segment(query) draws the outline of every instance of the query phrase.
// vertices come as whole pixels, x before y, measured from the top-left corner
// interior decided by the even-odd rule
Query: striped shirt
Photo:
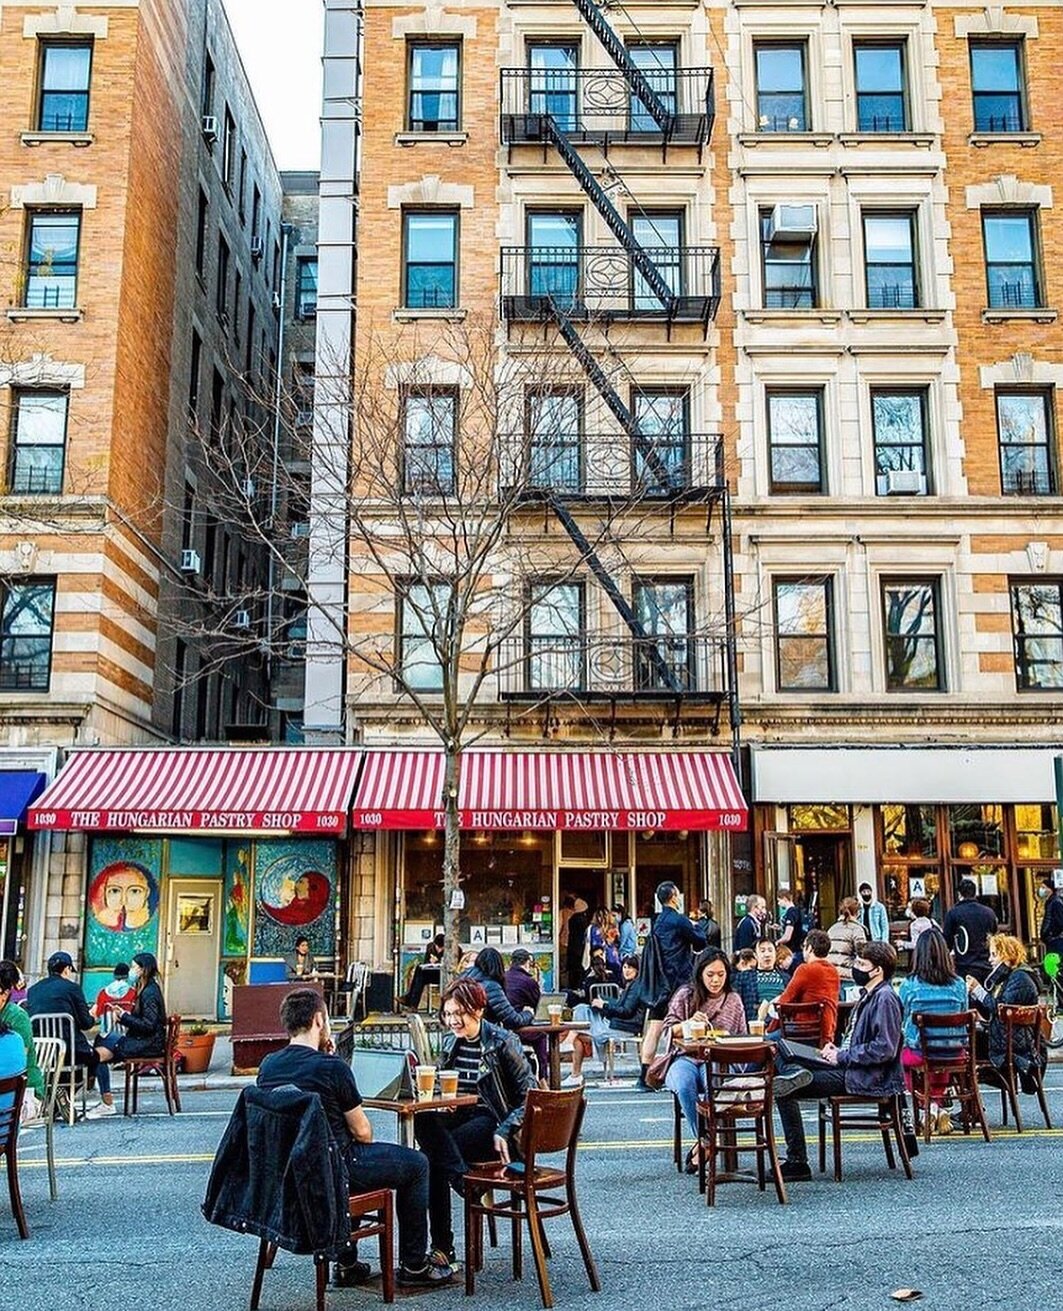
[[[458,1071],[458,1083],[460,1093],[478,1094],[478,1085],[482,1053],[482,1042],[479,1037],[474,1041],[460,1039],[456,1042],[453,1052],[453,1067]]]

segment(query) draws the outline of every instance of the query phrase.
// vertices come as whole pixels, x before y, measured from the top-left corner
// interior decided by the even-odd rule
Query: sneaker
[[[113,1103],[107,1103],[102,1101],[87,1111],[84,1118],[87,1120],[93,1120],[112,1116],[117,1114],[117,1106]]]
[[[451,1265],[439,1266],[427,1259],[421,1269],[413,1270],[403,1265],[398,1268],[397,1279],[399,1287],[428,1289],[446,1286],[454,1281],[455,1273]]]
[[[569,1074],[561,1083],[562,1089],[568,1089],[582,1087],[584,1083],[584,1079],[582,1075]]]
[[[780,1169],[783,1180],[788,1182],[799,1181],[812,1181],[812,1171],[807,1161],[796,1161],[784,1160],[781,1164]]]
[[[661,1090],[652,1087],[645,1082],[640,1077],[636,1082],[633,1088],[634,1093],[640,1093],[651,1094]]]
[[[774,1096],[778,1099],[788,1097],[809,1085],[813,1078],[812,1072],[803,1068],[797,1068],[788,1073],[776,1076],[773,1081]]]
[[[952,1135],[953,1127],[951,1115],[949,1109],[941,1109],[938,1114],[934,1125],[934,1129],[936,1133],[942,1136]]]
[[[355,1287],[365,1283],[371,1278],[372,1272],[369,1264],[358,1260],[343,1264],[337,1263],[334,1268],[333,1286],[339,1288]]]
[[[455,1250],[452,1248],[448,1250],[438,1249],[433,1249],[428,1259],[432,1265],[439,1267],[455,1267],[457,1263]]]

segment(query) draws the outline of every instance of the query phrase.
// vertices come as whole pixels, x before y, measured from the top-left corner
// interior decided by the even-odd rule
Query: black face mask
[[[865,986],[871,981],[872,975],[872,971],[868,971],[854,965],[851,972],[853,981],[860,986]]]
[[[866,904],[870,904],[872,900],[872,896],[871,892],[861,893],[861,900]]]

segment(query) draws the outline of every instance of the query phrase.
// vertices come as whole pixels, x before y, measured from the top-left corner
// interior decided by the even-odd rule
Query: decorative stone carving
[[[87,209],[95,209],[97,204],[97,189],[95,185],[68,182],[62,174],[49,174],[40,182],[33,182],[11,187],[10,200],[12,209],[21,209],[29,206],[44,207],[67,207]]]
[[[954,21],[954,31],[957,38],[990,34],[995,35],[1021,35],[1031,39],[1038,38],[1038,19],[1033,16],[1016,14],[1007,10],[1002,6],[989,6],[979,14],[967,13],[955,16]]]
[[[1032,541],[1027,545],[1026,552],[1031,571],[1042,573],[1047,570],[1049,561],[1049,548],[1047,543],[1043,542]]]
[[[979,372],[981,388],[988,389],[998,386],[1013,386],[1017,384],[1032,386],[1063,387],[1063,364],[1049,362],[1036,359],[1031,353],[1019,351],[1013,354],[1010,358],[993,364],[980,366]]]
[[[106,16],[79,14],[76,4],[60,1],[53,13],[39,13],[26,16],[23,20],[23,37],[29,39],[35,39],[42,36],[67,35],[79,35],[90,36],[98,40],[108,37],[109,20]]]
[[[388,187],[388,209],[399,209],[406,205],[450,205],[465,209],[474,208],[474,187],[442,182],[439,175],[423,175],[419,181]]]
[[[474,40],[477,34],[477,17],[465,16],[446,12],[443,5],[430,1],[420,12],[392,19],[392,36],[399,41],[408,37],[429,36],[451,36]]]
[[[970,186],[965,189],[966,209],[977,209],[982,207],[998,205],[1053,208],[1053,192],[1051,186],[1022,182],[1015,175],[1005,174],[996,177],[989,182]]]

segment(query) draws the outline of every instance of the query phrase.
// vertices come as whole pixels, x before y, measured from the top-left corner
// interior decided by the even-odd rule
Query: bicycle
[[[1045,1004],[1049,1027],[1046,1043],[1049,1048],[1056,1049],[1063,1047],[1063,979],[1060,972],[1060,956],[1051,952],[1041,963],[1041,970],[1046,982]]]

